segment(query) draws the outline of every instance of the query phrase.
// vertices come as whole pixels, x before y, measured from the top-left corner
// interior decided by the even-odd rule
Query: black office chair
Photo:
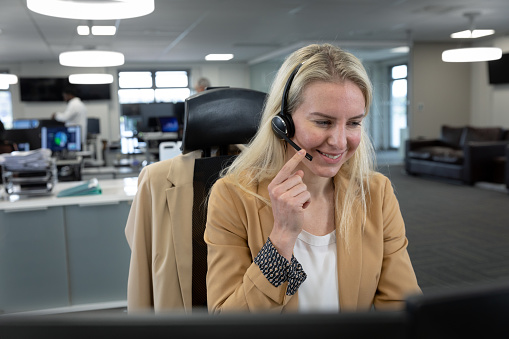
[[[188,98],[185,103],[185,111],[183,137],[181,150],[185,154],[197,150],[202,150],[204,156],[195,160],[193,183],[194,196],[192,225],[193,251],[193,268],[192,299],[193,307],[202,307],[207,305],[206,291],[207,247],[203,238],[205,228],[207,212],[207,196],[212,186],[218,178],[220,171],[231,163],[236,155],[229,150],[231,145],[248,143],[255,134],[259,125],[266,94],[258,91],[239,88],[221,88],[204,91]],[[215,151],[217,156],[211,156]]]

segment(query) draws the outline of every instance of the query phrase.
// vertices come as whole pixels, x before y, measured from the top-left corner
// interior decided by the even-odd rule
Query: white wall
[[[410,112],[409,116],[410,136],[414,138],[420,136],[434,138],[439,137],[441,125],[446,124],[457,126],[465,125],[478,126],[498,126],[509,129],[509,85],[490,85],[488,79],[488,71],[487,62],[463,63],[446,63],[441,61],[441,54],[443,50],[450,48],[457,48],[457,44],[428,44],[419,43],[414,44],[411,58],[413,67],[411,75],[412,89],[410,100]],[[490,42],[482,42],[477,45],[500,47],[504,53],[509,53],[509,37],[495,39]]]
[[[434,138],[439,137],[441,126],[445,124],[453,126],[462,126],[470,123],[471,108],[470,103],[471,89],[470,85],[471,77],[471,63],[446,63],[441,60],[441,55],[444,50],[457,47],[458,45],[434,43],[414,43],[411,53],[411,70],[410,77],[411,87],[409,111],[409,138],[421,137]]]
[[[509,84],[499,85],[489,85],[488,80],[488,71],[486,62],[472,64],[471,102],[472,111],[471,120],[471,124],[479,126],[501,126],[509,129]],[[509,37],[504,37],[493,40],[493,46],[501,48],[504,53],[509,53]]]
[[[100,139],[105,139],[110,142],[120,140],[120,129],[119,124],[120,110],[116,93],[118,89],[117,74],[119,70],[162,70],[185,69],[190,71],[191,88],[201,76],[206,77],[211,81],[211,86],[224,86],[250,88],[250,78],[249,67],[243,63],[224,63],[220,62],[214,63],[192,64],[127,64],[117,68],[85,68],[81,69],[64,67],[55,62],[34,62],[32,63],[10,64],[1,64],[0,69],[4,69],[20,77],[65,77],[72,73],[85,73],[102,72],[114,75],[115,80],[111,87],[112,100],[91,101],[85,102],[89,117],[96,117],[100,119],[101,129]],[[66,102],[20,102],[19,84],[11,86],[13,114],[14,119],[28,118],[43,119],[49,119],[53,112],[65,110]]]

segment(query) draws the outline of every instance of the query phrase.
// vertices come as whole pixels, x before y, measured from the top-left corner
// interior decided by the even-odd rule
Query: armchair
[[[440,139],[428,140],[411,139],[406,141],[405,168],[408,174],[415,175],[426,175],[459,181],[471,185],[479,181],[494,182],[495,172],[494,158],[504,155],[506,146],[509,142],[509,132],[499,127],[486,127],[482,128],[469,126],[459,127],[442,126]]]

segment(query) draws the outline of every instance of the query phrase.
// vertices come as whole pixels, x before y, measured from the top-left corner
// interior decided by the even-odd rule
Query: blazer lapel
[[[349,246],[347,247],[344,238],[340,236],[339,223],[336,221],[337,243],[337,253],[339,301],[341,310],[346,311],[357,310],[362,267],[362,210],[356,210],[356,215],[353,220],[354,224],[350,231],[348,242]],[[337,190],[349,184],[341,177],[341,183],[335,185]]]
[[[171,184],[169,189],[166,190],[166,194],[167,206],[169,210],[172,232],[172,238],[167,241],[172,241],[175,252],[175,258],[183,303],[186,310],[191,310],[192,306],[192,219],[193,197],[193,181],[194,165],[195,159],[201,157],[201,151],[195,151],[184,155],[179,156],[172,161],[168,172],[167,179]]]

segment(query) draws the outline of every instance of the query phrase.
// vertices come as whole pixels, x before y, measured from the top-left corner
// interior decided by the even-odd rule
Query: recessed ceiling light
[[[205,60],[212,61],[224,61],[233,59],[234,55],[232,54],[208,54],[205,58]]]
[[[81,67],[109,67],[123,65],[125,61],[123,53],[109,51],[89,50],[87,51],[78,51],[64,52],[59,55],[59,60],[60,64],[64,66]]]
[[[108,84],[113,82],[113,75],[109,74],[100,74],[94,73],[96,74],[89,73],[91,74],[73,74],[69,76],[69,82],[72,84]]]
[[[393,48],[389,51],[392,53],[398,54],[401,53],[408,53],[410,50],[411,49],[407,46],[402,46],[394,48]]]
[[[90,29],[89,27],[84,25],[79,25],[81,26],[77,26],[77,33],[82,36],[86,36],[90,34]]]
[[[92,26],[92,28],[91,30],[93,35],[115,35],[116,33],[116,27],[114,26]]]
[[[87,20],[114,20],[131,18],[143,16],[151,13],[155,10],[154,0],[121,0],[99,1],[73,0],[27,0],[27,7],[31,10],[37,13],[49,16],[72,19]]]

